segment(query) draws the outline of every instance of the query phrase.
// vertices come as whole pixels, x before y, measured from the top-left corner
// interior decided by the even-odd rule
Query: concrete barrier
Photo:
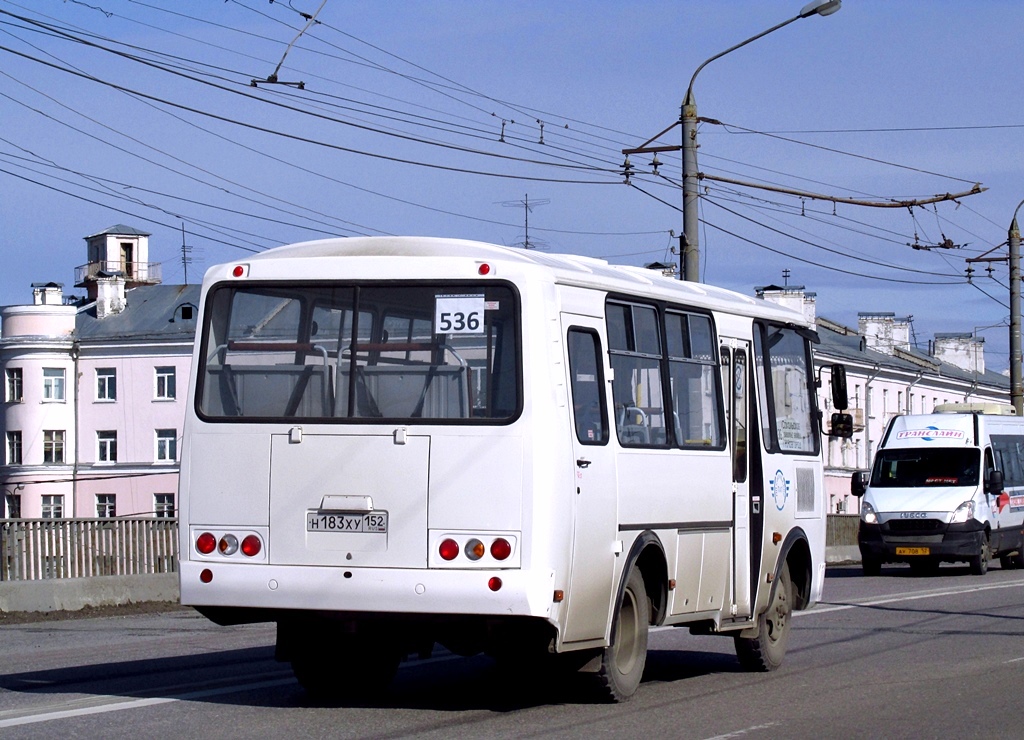
[[[174,573],[161,574],[32,580],[0,582],[0,612],[27,611],[31,612],[68,611],[77,611],[85,607],[115,606],[144,602],[178,602],[180,597],[178,574]]]

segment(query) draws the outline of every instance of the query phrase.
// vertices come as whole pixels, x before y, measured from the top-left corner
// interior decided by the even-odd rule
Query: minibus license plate
[[[896,555],[909,556],[925,556],[930,555],[930,547],[896,547]]]
[[[355,513],[308,511],[307,516],[307,532],[339,532],[362,533],[388,533],[388,511],[363,512]]]

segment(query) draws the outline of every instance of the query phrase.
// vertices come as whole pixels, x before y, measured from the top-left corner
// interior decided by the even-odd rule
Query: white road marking
[[[761,730],[770,728],[779,724],[777,721],[764,724],[757,725],[730,733],[714,736],[706,740],[724,740],[731,738],[739,737],[753,731]]]
[[[808,611],[796,612],[794,616],[811,616],[858,608],[870,607],[923,599],[1011,588],[1024,588],[1024,580],[1019,582],[996,584],[991,585],[959,588],[938,591],[936,590],[911,593],[870,601],[846,604],[840,604],[814,608]]]
[[[87,705],[68,709],[47,711],[31,710],[15,710],[4,715],[17,714],[0,720],[0,728],[12,727],[69,718],[145,707],[181,701],[186,701],[239,692],[295,684],[295,678],[290,677],[283,679],[263,681],[246,684],[237,684],[187,693],[172,697],[158,697],[135,699],[113,696],[97,696],[82,700],[67,702],[67,704]]]

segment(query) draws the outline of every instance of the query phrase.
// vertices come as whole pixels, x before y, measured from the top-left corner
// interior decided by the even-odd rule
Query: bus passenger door
[[[616,459],[611,447],[605,371],[605,353],[599,331],[603,324],[599,319],[576,315],[562,314],[569,391],[572,407],[571,430],[574,478],[574,519],[570,584],[567,595],[564,643],[605,637],[613,592],[617,530]]]
[[[733,583],[732,602],[735,607],[735,617],[751,616],[751,546],[748,433],[750,400],[749,395],[749,371],[750,343],[744,340],[722,338],[721,355],[727,426],[731,459],[733,508]]]

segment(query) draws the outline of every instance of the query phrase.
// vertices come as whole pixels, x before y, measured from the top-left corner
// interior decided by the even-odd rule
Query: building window
[[[46,464],[64,464],[64,454],[65,432],[62,430],[44,430],[43,435],[43,462]]]
[[[5,493],[6,518],[15,519],[21,518],[21,496],[18,494],[13,494]]]
[[[10,431],[6,433],[7,441],[7,465],[18,465],[22,464],[22,431]]]
[[[41,518],[46,519],[56,519],[63,518],[64,495],[42,495],[42,509]]]
[[[155,367],[156,377],[156,398],[161,399],[172,399],[176,398],[176,368],[172,366]]]
[[[117,461],[117,435],[116,431],[97,431],[98,449],[97,462],[103,462],[112,463]]]
[[[156,458],[157,462],[175,462],[177,449],[176,440],[176,429],[158,429],[156,432]]]
[[[65,370],[62,368],[44,368],[43,371],[44,384],[43,389],[43,401],[61,402],[65,401]]]
[[[116,494],[96,494],[96,514],[97,518],[112,518],[116,516]]]
[[[154,509],[156,518],[172,518],[175,516],[174,493],[158,493],[154,495]]]
[[[21,402],[23,399],[23,376],[21,368],[7,368],[6,373],[7,384],[6,387],[6,402]]]
[[[97,384],[96,395],[97,400],[102,401],[112,401],[116,400],[116,368],[98,368],[96,371]]]

